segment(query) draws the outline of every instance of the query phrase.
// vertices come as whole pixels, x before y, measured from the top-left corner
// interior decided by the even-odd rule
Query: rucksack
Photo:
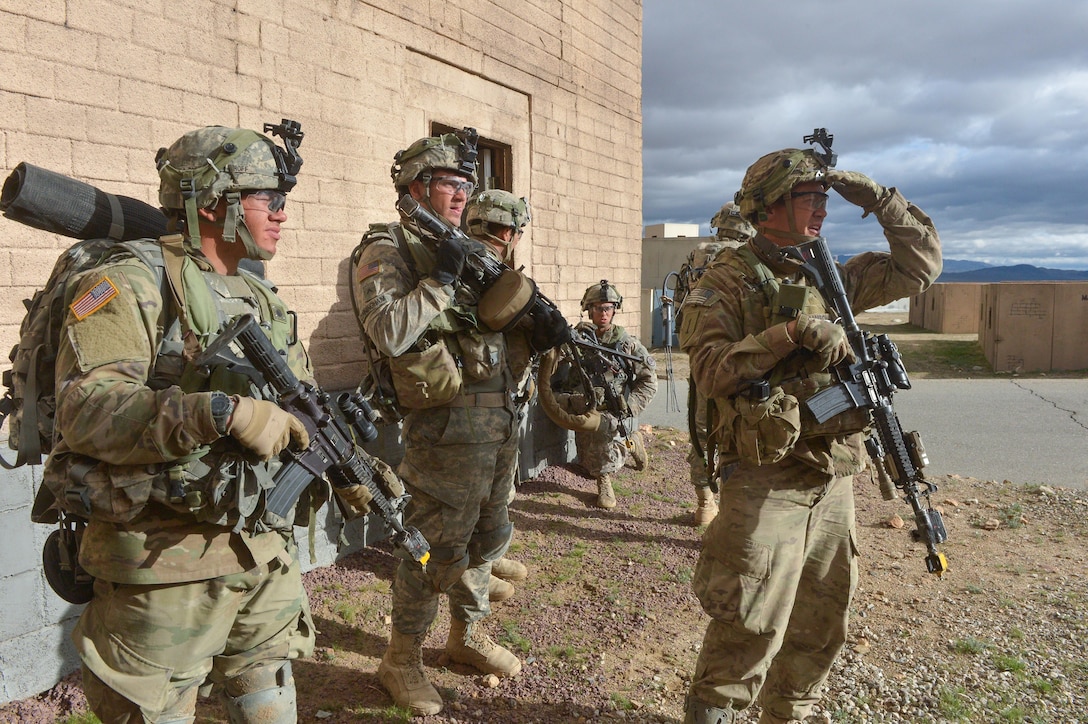
[[[19,340],[10,353],[11,369],[3,373],[3,382],[6,388],[5,396],[0,399],[0,426],[6,420],[8,424],[8,445],[18,452],[13,463],[0,455],[0,465],[10,470],[27,464],[38,465],[52,449],[54,442],[54,417],[56,409],[55,366],[61,332],[72,297],[82,276],[122,249],[127,251],[155,270],[162,270],[164,262],[156,241],[121,241],[105,238],[78,241],[60,255],[44,287],[24,302],[27,312],[20,325]]]

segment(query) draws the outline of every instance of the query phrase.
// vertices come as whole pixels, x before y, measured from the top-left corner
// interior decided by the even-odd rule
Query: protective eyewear
[[[436,190],[449,195],[454,195],[460,191],[464,191],[466,195],[471,195],[475,189],[475,184],[471,181],[452,176],[441,176],[432,178],[432,182]]]
[[[613,304],[594,304],[591,308],[592,311],[598,313],[607,313],[616,311],[616,306]]]
[[[826,208],[829,196],[827,193],[812,191],[807,192],[799,192],[791,193],[790,197],[798,201],[798,205],[810,211],[822,210]]]
[[[255,199],[262,204],[266,206],[269,213],[275,213],[284,209],[286,204],[287,194],[281,191],[265,189],[244,193],[242,198],[249,199]]]

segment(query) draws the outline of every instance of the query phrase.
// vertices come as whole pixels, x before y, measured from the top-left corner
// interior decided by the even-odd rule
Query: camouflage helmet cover
[[[475,129],[466,127],[462,131],[422,138],[407,148],[396,152],[390,174],[395,186],[399,192],[405,192],[408,185],[421,175],[434,169],[449,169],[469,177],[474,183],[478,183],[476,159],[478,154],[477,147],[478,134]]]
[[[749,222],[742,217],[736,203],[731,201],[723,205],[719,212],[713,216],[710,222],[711,227],[715,228],[719,238],[745,239],[754,236],[754,230]]]
[[[581,301],[581,310],[588,311],[591,305],[604,302],[615,303],[617,311],[621,309],[623,299],[614,285],[610,284],[607,279],[603,279],[598,283],[593,285],[586,289]]]
[[[470,230],[475,225],[482,225],[489,222],[519,230],[523,229],[531,220],[531,209],[526,199],[517,197],[507,191],[494,189],[479,193],[469,200],[465,214],[465,224]]]
[[[215,204],[224,193],[248,190],[272,189],[287,192],[295,186],[297,173],[302,161],[295,150],[302,135],[299,130],[293,146],[289,139],[286,153],[266,136],[249,129],[211,126],[187,132],[168,148],[161,148],[155,159],[160,178],[159,200],[162,207],[169,210],[184,210],[186,198],[195,198],[197,208],[206,208]]]
[[[749,220],[765,218],[766,209],[787,194],[798,184],[813,181],[819,181],[827,185],[826,177],[828,166],[815,150],[790,148],[766,154],[748,168],[740,190],[736,193],[735,200],[743,218]]]

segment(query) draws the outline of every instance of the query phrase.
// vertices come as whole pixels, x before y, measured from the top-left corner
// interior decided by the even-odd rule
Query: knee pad
[[[297,718],[295,685],[290,661],[285,661],[278,666],[267,666],[256,668],[226,680],[223,685],[227,710],[232,724],[294,724]]]
[[[735,720],[735,712],[731,707],[723,708],[710,705],[689,694],[685,700],[685,713],[684,724],[733,724]]]
[[[508,523],[490,531],[474,532],[468,547],[468,551],[473,562],[492,561],[499,559],[505,554],[512,539],[513,531],[513,523]]]

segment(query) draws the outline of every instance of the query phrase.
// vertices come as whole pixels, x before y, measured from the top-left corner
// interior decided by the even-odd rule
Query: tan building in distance
[[[304,164],[288,207],[289,219],[279,253],[266,269],[299,317],[299,331],[313,357],[319,383],[331,389],[355,388],[364,371],[364,357],[347,292],[347,258],[369,223],[393,221],[395,196],[388,172],[394,153],[419,137],[451,127],[474,126],[480,133],[490,182],[531,199],[534,217],[515,259],[573,321],[584,289],[605,275],[622,289],[637,289],[641,270],[641,78],[642,0],[450,0],[442,4],[394,0],[319,0],[307,3],[195,0],[167,3],[124,0],[13,0],[0,5],[0,165],[4,177],[22,161],[158,206],[154,153],[191,128],[214,124],[255,128],[287,118],[302,122]],[[0,583],[9,613],[0,624],[0,703],[46,689],[76,665],[65,632],[76,613],[43,585],[37,562],[48,528],[29,523],[30,495],[41,475],[35,468],[0,474],[0,522],[10,534],[0,558]],[[74,241],[0,218],[0,348],[11,349],[25,311],[22,302],[44,283],[58,254]],[[639,334],[637,311],[624,322]]]

